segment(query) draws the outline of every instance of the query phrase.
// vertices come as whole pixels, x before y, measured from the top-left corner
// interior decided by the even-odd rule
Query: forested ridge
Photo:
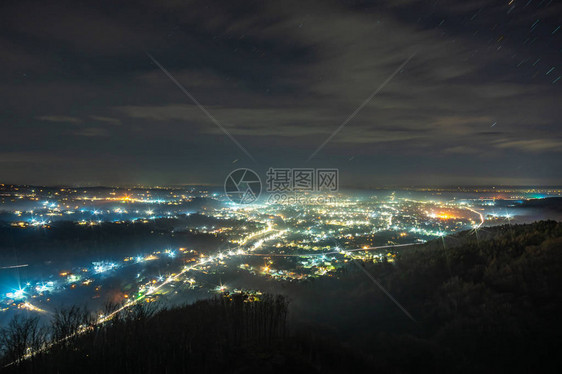
[[[6,372],[85,373],[111,372],[132,373],[179,372],[308,372],[394,372],[398,373],[413,372],[560,372],[560,341],[562,330],[562,225],[551,220],[527,225],[507,225],[467,232],[402,251],[393,262],[361,264],[414,317],[412,321],[352,263],[335,279],[319,280],[305,286],[310,295],[315,295],[330,287],[330,307],[320,306],[315,298],[302,296],[301,308],[319,308],[330,324],[288,323],[300,317],[286,318],[292,311],[290,298],[266,294],[256,299],[250,295],[224,295],[185,306],[157,310],[148,305],[132,309],[110,322],[22,362],[5,368]],[[20,318],[2,330],[1,338],[5,363],[12,361],[30,345],[40,346],[46,340],[66,335],[79,325],[90,323],[91,314],[75,307],[59,312],[51,325],[41,328],[36,320]],[[354,310],[363,318],[352,316]]]

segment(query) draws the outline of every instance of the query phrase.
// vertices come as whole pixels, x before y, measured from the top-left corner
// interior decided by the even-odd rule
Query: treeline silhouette
[[[287,326],[288,301],[286,297],[265,295],[253,303],[250,295],[223,296],[182,307],[156,310],[151,303],[130,309],[105,325],[92,327],[91,331],[67,340],[19,364],[4,368],[8,372],[97,372],[147,373],[182,372],[305,372],[309,373],[374,372],[467,372],[497,373],[512,372],[559,372],[561,367],[560,342],[562,327],[562,223],[544,221],[528,225],[508,225],[467,232],[402,251],[394,262],[360,263],[415,318],[413,322],[354,265],[350,264],[337,278],[323,278],[304,284],[292,284],[283,289],[296,295],[301,313],[309,312],[306,319],[292,314],[292,326]],[[36,349],[50,339],[61,338],[92,323],[92,316],[81,307],[56,312],[52,324],[42,328],[37,320],[19,317],[2,331],[3,363],[12,362],[29,348]],[[115,306],[109,305],[104,313],[110,313]]]
[[[73,307],[56,311],[49,325],[41,326],[38,318],[15,317],[0,335],[0,341],[3,351],[3,365],[14,363],[3,369],[9,372],[74,373],[79,368],[82,373],[118,372],[129,373],[146,373],[198,371],[211,371],[228,368],[233,360],[241,364],[240,360],[285,337],[288,300],[282,296],[262,295],[258,297],[242,294],[231,294],[196,302],[190,305],[168,309],[159,309],[157,303],[139,303],[117,314],[109,321],[103,324],[95,324],[96,316],[84,308]],[[105,313],[111,313],[119,306],[107,303]],[[20,358],[31,352],[39,352],[25,359]]]

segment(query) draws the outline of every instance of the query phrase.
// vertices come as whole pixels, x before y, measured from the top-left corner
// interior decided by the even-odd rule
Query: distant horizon
[[[560,189],[562,192],[562,185],[495,185],[491,184],[489,185],[395,185],[373,186],[346,186],[340,187],[339,191],[354,190],[367,190],[372,189],[376,190],[395,189],[448,189],[452,190],[465,189],[553,189]],[[117,185],[103,184],[81,185],[59,184],[36,184],[14,183],[4,183],[0,182],[0,187],[8,187],[47,188],[70,188],[74,189],[101,188],[138,189],[146,188],[153,189],[171,189],[175,188],[194,187],[222,188],[225,186],[218,184],[190,183],[183,184],[153,185],[133,184],[129,185],[125,184]]]
[[[0,48],[0,279],[0,371],[114,372],[249,371],[310,373],[444,371],[520,371],[555,363],[556,349],[548,342],[562,309],[562,196],[562,1],[285,0],[281,1],[114,1],[27,0],[2,2]],[[287,323],[281,334],[271,333]]]

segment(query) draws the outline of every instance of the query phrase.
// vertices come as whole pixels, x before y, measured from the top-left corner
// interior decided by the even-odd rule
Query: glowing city
[[[176,295],[233,292],[243,291],[230,285],[229,277],[237,278],[236,273],[247,273],[251,276],[278,281],[302,281],[313,278],[334,276],[352,259],[369,262],[392,261],[401,247],[409,247],[466,230],[477,231],[483,227],[529,220],[523,207],[526,200],[560,195],[561,190],[524,190],[452,192],[442,191],[380,191],[376,193],[337,193],[324,204],[316,203],[303,205],[258,203],[246,205],[233,204],[224,195],[200,188],[180,189],[81,189],[1,186],[2,217],[11,226],[4,230],[54,230],[59,224],[71,221],[74,227],[89,230],[118,230],[122,227],[141,226],[152,228],[169,225],[168,229],[156,235],[174,236],[189,232],[215,239],[212,245],[174,246],[152,248],[145,246],[138,252],[127,249],[120,258],[114,253],[96,256],[80,256],[71,262],[59,261],[47,255],[49,265],[43,265],[40,272],[34,271],[38,264],[14,262],[2,267],[10,270],[12,276],[3,280],[0,304],[4,318],[23,308],[41,314],[54,310],[68,296],[74,301],[90,302],[111,300],[127,305],[138,302],[151,302],[162,298],[173,299]],[[193,200],[205,199],[210,207],[194,213]]]

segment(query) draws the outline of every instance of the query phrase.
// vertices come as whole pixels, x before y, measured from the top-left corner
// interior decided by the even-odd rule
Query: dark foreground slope
[[[452,238],[405,251],[392,263],[362,264],[416,320],[411,320],[375,286],[362,270],[353,264],[337,279],[324,279],[305,285],[292,285],[282,289],[291,294],[291,326],[286,326],[287,298],[267,296],[258,301],[242,295],[222,297],[179,308],[155,312],[146,307],[137,308],[106,325],[65,343],[20,365],[7,367],[6,372],[81,373],[118,372],[124,373],[203,372],[239,373],[254,372],[327,372],[331,373],[360,372],[559,372],[561,367],[562,306],[562,224],[550,221],[528,225],[487,228],[477,234],[467,232]],[[71,318],[61,318],[51,328],[51,335],[66,335],[77,323]],[[6,345],[6,361],[33,342],[29,341],[19,345]],[[23,320],[4,332],[4,343],[9,343],[10,331],[34,331],[22,329]]]

